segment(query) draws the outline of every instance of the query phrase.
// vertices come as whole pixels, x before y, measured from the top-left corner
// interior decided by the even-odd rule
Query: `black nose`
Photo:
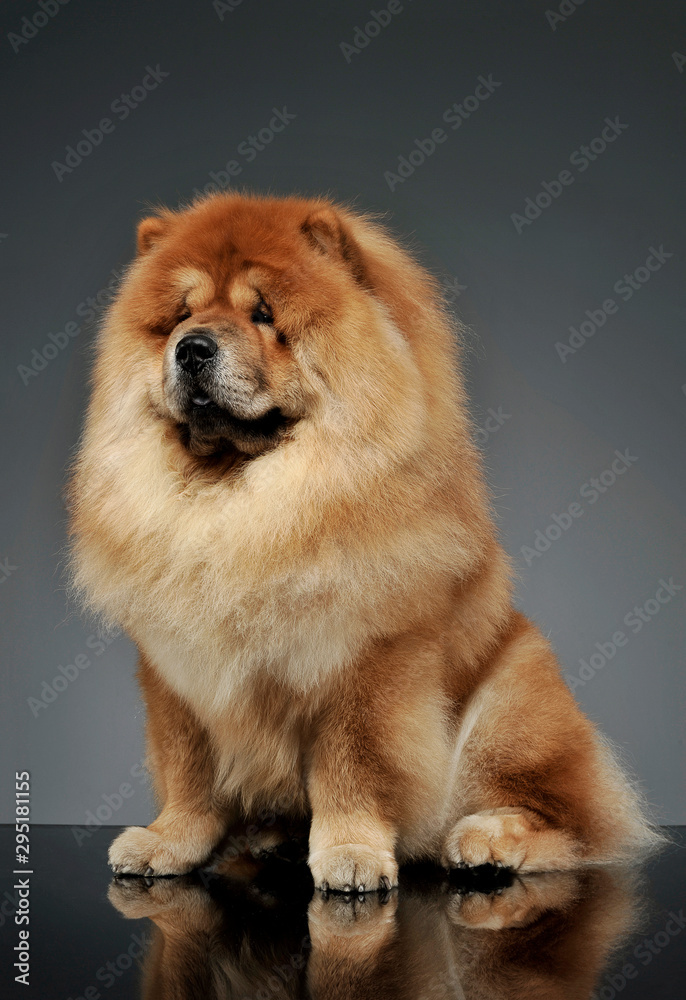
[[[176,347],[175,354],[177,364],[186,372],[195,375],[204,364],[216,354],[218,346],[215,340],[204,334],[189,334],[180,339]]]

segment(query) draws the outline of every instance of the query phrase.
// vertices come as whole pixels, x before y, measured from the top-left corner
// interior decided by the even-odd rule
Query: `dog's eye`
[[[260,301],[254,310],[251,317],[251,321],[256,324],[273,324],[273,316],[271,310],[267,304],[262,301]]]
[[[177,324],[179,324],[190,318],[191,314],[191,310],[185,307],[180,313],[177,318]]]

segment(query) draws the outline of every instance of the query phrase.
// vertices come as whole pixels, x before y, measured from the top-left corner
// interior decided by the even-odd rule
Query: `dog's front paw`
[[[542,820],[536,818],[526,811],[509,813],[501,809],[465,816],[452,829],[446,840],[441,859],[444,866],[448,868],[489,865],[508,868],[522,872],[561,871],[573,868],[578,861],[574,841],[563,831],[546,827]]]
[[[114,840],[109,849],[108,859],[110,867],[117,874],[128,874],[158,876],[178,875],[190,872],[204,861],[211,849],[205,841],[196,842],[190,837],[186,839],[176,838],[167,834],[163,835],[149,828],[137,827],[129,827]]]
[[[388,890],[396,886],[398,881],[398,867],[392,852],[376,850],[364,844],[344,844],[314,851],[309,858],[309,864],[316,887],[323,890],[330,890],[350,893],[354,892],[361,893],[380,890]]]
[[[469,867],[487,865],[503,866],[518,869],[526,854],[527,825],[519,815],[506,816],[483,814],[473,814],[460,820],[453,829],[446,841],[443,853],[443,862],[446,867]]]

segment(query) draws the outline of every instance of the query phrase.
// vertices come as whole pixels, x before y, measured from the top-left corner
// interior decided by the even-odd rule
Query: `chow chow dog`
[[[274,814],[309,822],[309,865],[317,888],[361,892],[393,887],[401,862],[429,858],[449,868],[490,864],[530,872],[561,870],[624,857],[656,840],[630,784],[562,681],[552,648],[536,627],[511,605],[511,569],[497,538],[460,372],[459,340],[435,280],[376,222],[327,200],[223,194],[141,220],[137,254],[99,332],[91,401],[70,487],[74,584],[91,609],[127,631],[140,651],[139,678],[147,710],[149,761],[162,809],[149,828],[128,828],[111,844],[109,860],[116,873],[184,874],[205,862],[235,821]]]

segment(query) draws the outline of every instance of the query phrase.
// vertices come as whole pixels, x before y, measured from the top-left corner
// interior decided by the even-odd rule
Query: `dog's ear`
[[[143,218],[138,225],[137,232],[137,251],[139,256],[142,256],[150,251],[155,244],[164,234],[167,228],[167,221],[163,218],[156,216]]]
[[[340,261],[348,267],[356,281],[364,285],[368,284],[363,256],[357,243],[346,225],[335,210],[330,207],[323,207],[312,211],[301,226],[301,230],[310,243],[317,251]]]

